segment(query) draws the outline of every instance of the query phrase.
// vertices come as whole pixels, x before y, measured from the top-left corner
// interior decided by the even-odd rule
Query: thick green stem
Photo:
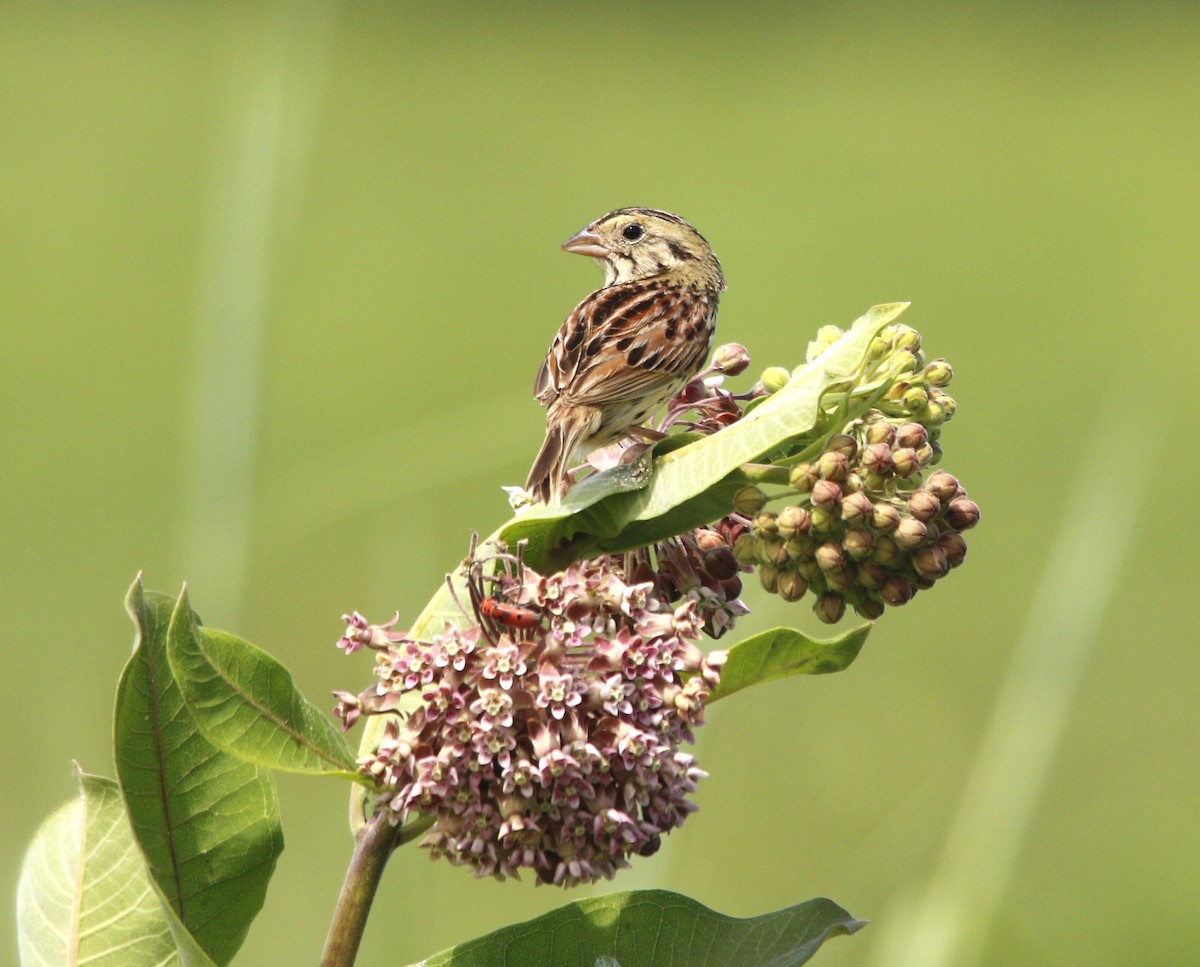
[[[767,464],[744,464],[738,469],[745,475],[747,482],[757,484],[778,484],[785,485],[789,483],[790,468]]]
[[[322,967],[349,967],[354,963],[365,928],[367,918],[387,861],[397,841],[399,829],[390,825],[386,810],[375,815],[358,833],[354,851],[334,914],[320,963]]]

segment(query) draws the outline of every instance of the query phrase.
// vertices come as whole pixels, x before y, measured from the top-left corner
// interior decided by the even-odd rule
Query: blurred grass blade
[[[296,689],[289,671],[267,653],[232,634],[203,628],[189,605],[186,590],[180,596],[171,619],[168,636],[168,652],[171,671],[198,726],[208,740],[221,749],[248,762],[283,771],[357,778],[355,757],[337,727]]]
[[[215,967],[172,916],[152,883],[130,829],[120,791],[113,780],[80,774],[80,796],[56,809],[40,827],[25,856],[18,887],[17,906],[20,957],[23,966],[50,965],[101,967]]]
[[[856,659],[872,627],[870,623],[850,630],[835,638],[826,640],[814,639],[798,631],[783,627],[772,629],[746,639],[730,648],[728,660],[721,670],[720,684],[712,691],[709,703],[753,685],[796,675],[826,674],[844,670]]]
[[[288,45],[275,33],[238,62],[238,83],[230,85],[221,124],[215,128],[217,147],[201,216],[192,348],[187,355],[190,397],[185,455],[188,459],[182,556],[193,579],[208,590],[224,615],[234,615],[241,609],[253,520],[254,479],[263,393],[262,345],[268,322],[272,260],[290,199],[282,191],[289,154],[303,148],[306,115],[316,110],[304,99],[289,99],[288,84],[306,73],[289,69]]]
[[[738,919],[719,914],[685,896],[658,890],[614,894],[580,900],[530,921],[507,927],[421,961],[422,967],[488,967],[499,964],[590,964],[610,961],[630,967],[641,964],[669,964],[673,967],[790,967],[806,963],[827,939],[853,933],[865,925],[828,899],[816,899],[757,917]]]
[[[694,439],[682,446],[662,445],[655,451],[653,474],[647,486],[630,467],[618,467],[582,481],[569,492],[561,504],[533,507],[503,527],[499,536],[511,546],[519,540],[527,540],[526,561],[535,568],[556,570],[591,552],[627,550],[705,524],[728,512],[733,492],[745,481],[735,475],[739,468],[816,429],[821,419],[821,400],[833,387],[844,386],[865,362],[870,344],[879,331],[903,312],[908,303],[892,303],[872,307],[816,359],[797,368],[786,385],[747,413],[742,419],[716,433]],[[870,406],[866,395],[856,398],[855,404],[862,412]],[[858,412],[852,408],[846,418],[852,418]]]
[[[167,637],[175,601],[170,595],[144,590],[140,575],[130,590],[125,604],[137,628],[135,647],[118,685],[114,729],[114,745],[117,771],[132,829],[159,890],[178,918],[215,961],[226,964],[238,950],[262,904],[283,842],[274,783],[269,771],[226,754],[205,739],[185,704],[168,666]]]

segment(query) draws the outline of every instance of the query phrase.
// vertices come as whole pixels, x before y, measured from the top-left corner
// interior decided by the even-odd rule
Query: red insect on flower
[[[500,601],[493,597],[484,597],[479,604],[479,611],[481,615],[508,627],[519,629],[528,629],[537,625],[540,621],[541,615],[536,611]]]

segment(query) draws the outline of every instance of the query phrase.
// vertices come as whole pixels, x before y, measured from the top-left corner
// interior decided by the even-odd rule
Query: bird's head
[[[609,213],[586,227],[563,244],[563,250],[598,259],[604,269],[606,285],[664,277],[681,284],[693,285],[715,294],[725,289],[720,263],[703,236],[679,216],[659,210],[644,208],[623,208]]]

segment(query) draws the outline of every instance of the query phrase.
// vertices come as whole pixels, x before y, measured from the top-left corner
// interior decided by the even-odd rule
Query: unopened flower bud
[[[907,350],[915,352],[921,349],[922,342],[920,333],[915,329],[906,325],[897,324],[894,345],[898,350]]]
[[[927,522],[933,519],[941,510],[941,502],[930,490],[922,489],[914,492],[910,497],[907,503],[908,511],[911,516],[922,522]]]
[[[874,504],[864,492],[860,491],[843,496],[840,507],[842,520],[848,524],[868,523],[872,520],[874,509]]]
[[[915,413],[924,409],[927,405],[929,401],[927,390],[923,386],[913,385],[908,388],[903,394],[902,401],[906,409],[911,413]]]
[[[937,578],[924,575],[914,570],[905,575],[910,580],[915,590],[927,590],[931,588],[935,585]]]
[[[776,593],[778,586],[779,570],[775,566],[768,564],[764,564],[758,568],[758,575],[764,589],[769,593]]]
[[[929,444],[932,450],[932,454],[929,461],[929,466],[937,466],[941,461],[943,454],[943,449],[939,443],[935,441],[931,441]]]
[[[810,532],[819,535],[826,535],[838,522],[838,513],[836,507],[827,507],[814,505],[810,512]]]
[[[892,353],[890,363],[893,372],[906,374],[915,372],[919,366],[918,356],[914,353],[910,351],[901,351]]]
[[[841,500],[842,494],[841,487],[833,480],[821,479],[814,484],[811,494],[812,503],[816,507],[827,509],[831,509]]]
[[[947,503],[958,495],[959,483],[955,477],[944,471],[938,471],[930,476],[925,484],[926,490],[933,494],[941,503]]]
[[[933,444],[927,442],[914,451],[918,463],[921,468],[928,466],[932,460],[933,454]]]
[[[866,474],[864,478],[864,488],[871,493],[879,493],[885,490],[889,478],[878,474]]]
[[[891,446],[895,439],[895,427],[889,422],[885,420],[878,420],[867,427],[865,437],[867,444],[872,445],[882,443]]]
[[[850,434],[838,434],[831,437],[826,445],[826,452],[834,452],[839,453],[846,457],[848,461],[852,461],[858,452],[858,446],[856,440]]]
[[[903,553],[894,538],[884,534],[876,539],[875,548],[870,558],[871,562],[878,564],[886,568],[894,566],[903,557]]]
[[[945,410],[937,401],[929,400],[924,407],[920,408],[916,415],[920,422],[928,428],[935,428],[940,426],[946,421]]]
[[[845,608],[845,600],[841,595],[835,592],[827,592],[820,597],[814,605],[814,612],[818,619],[827,624],[833,624],[840,620],[844,614]]]
[[[802,536],[808,533],[811,523],[810,516],[807,510],[797,505],[789,505],[780,511],[777,520],[779,533],[786,539]]]
[[[842,543],[847,554],[853,561],[862,561],[869,557],[874,550],[875,540],[874,536],[868,529],[855,527],[847,531]]]
[[[856,581],[856,570],[851,566],[847,565],[825,574],[826,586],[831,590],[845,593],[854,588]]]
[[[950,501],[946,513],[946,519],[955,530],[961,531],[972,528],[978,523],[980,516],[980,510],[977,504],[964,496],[959,496]]]
[[[786,571],[779,574],[778,579],[778,593],[785,601],[792,602],[796,601],[803,597],[808,587],[807,581],[798,573],[791,571]]]
[[[883,358],[890,352],[891,346],[890,341],[884,339],[876,336],[869,345],[867,353],[867,359],[871,362],[875,362]]]
[[[903,424],[896,430],[895,446],[899,448],[910,448],[915,449],[927,442],[928,438],[927,428],[918,423],[909,421]]]
[[[819,477],[816,467],[810,463],[801,463],[792,468],[789,477],[789,485],[795,490],[801,493],[809,493]]]
[[[921,548],[912,556],[912,564],[917,573],[923,577],[936,580],[948,573],[950,566],[946,556],[939,546],[935,545]]]
[[[915,591],[910,582],[900,574],[891,574],[885,581],[879,590],[880,597],[888,604],[894,606],[900,606],[910,601]]]
[[[850,471],[847,475],[846,479],[841,483],[843,494],[851,494],[860,492],[864,486],[864,482],[862,477],[858,472]]]
[[[655,833],[647,838],[646,841],[637,846],[635,850],[638,856],[649,857],[657,853],[661,846],[661,834]]]
[[[782,567],[789,563],[790,559],[787,549],[787,542],[778,537],[764,540],[764,553],[768,558],[766,562],[777,567]]]
[[[738,490],[735,494],[733,500],[733,506],[735,511],[746,516],[752,516],[760,512],[767,502],[766,494],[756,486],[748,485]]]
[[[950,531],[939,536],[936,544],[945,554],[950,567],[956,567],[962,564],[967,550],[967,544],[961,534],[956,531]]]
[[[893,463],[893,458],[890,446],[885,442],[869,443],[863,450],[861,464],[864,470],[869,474],[876,474],[880,476],[885,476],[891,472]]]
[[[855,571],[856,583],[866,589],[877,589],[882,586],[888,575],[886,568],[879,564],[869,561],[865,561],[857,565]]]
[[[925,377],[931,386],[943,388],[951,382],[953,375],[953,370],[944,358],[937,358],[926,365],[924,372]]]
[[[722,545],[703,552],[703,565],[705,572],[718,581],[725,581],[737,575],[739,567],[732,551],[727,545]]]
[[[854,608],[855,612],[860,616],[868,620],[875,620],[879,618],[885,610],[885,606],[882,601],[866,595],[862,600],[855,603]]]
[[[791,375],[788,370],[782,367],[774,366],[776,367],[769,367],[762,372],[761,381],[765,389],[770,393],[775,393],[782,389],[788,382]]]
[[[871,519],[872,526],[878,531],[885,534],[893,532],[900,523],[901,516],[897,508],[890,504],[881,501],[873,504]]]
[[[845,455],[839,452],[826,450],[818,459],[816,465],[819,476],[823,479],[838,482],[844,480],[848,472],[849,462]]]
[[[768,511],[764,511],[757,514],[752,521],[752,528],[755,534],[764,537],[769,537],[778,533],[777,515]]]
[[[810,341],[807,348],[806,359],[810,362],[822,353],[841,337],[843,333],[836,325],[826,325],[819,329],[814,340]]]
[[[947,394],[941,394],[937,397],[937,401],[944,411],[943,423],[948,422],[954,418],[957,410],[957,404],[955,399]]]
[[[845,565],[847,559],[843,548],[834,542],[830,541],[821,545],[816,549],[815,558],[822,571],[830,572]]]
[[[810,536],[797,536],[788,540],[785,545],[789,559],[795,561],[812,558],[817,544]]]
[[[795,571],[805,578],[815,589],[817,582],[821,582],[821,590],[823,590],[823,572],[817,562],[812,558],[798,560],[795,565]]]
[[[773,564],[775,560],[775,554],[777,546],[783,546],[783,541],[777,537],[767,537],[763,536],[756,539],[757,562],[761,564]]]
[[[742,566],[753,566],[757,561],[757,552],[755,546],[755,537],[749,533],[744,533],[738,537],[733,549],[736,560]]]
[[[909,517],[902,519],[893,535],[896,544],[902,549],[911,551],[921,545],[927,535],[927,529],[925,524],[914,518]]]
[[[729,343],[718,347],[714,352],[712,364],[713,368],[724,375],[733,376],[739,375],[749,366],[750,356],[745,346],[738,343]]]
[[[920,466],[915,449],[905,447],[892,450],[893,470],[897,476],[905,479],[909,478],[920,469]]]

